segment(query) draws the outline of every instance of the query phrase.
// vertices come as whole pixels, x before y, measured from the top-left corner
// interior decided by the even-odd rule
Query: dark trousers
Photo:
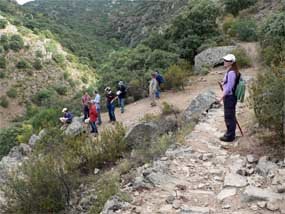
[[[85,119],[89,118],[89,110],[88,106],[84,105],[83,110],[84,115],[84,119],[82,120],[87,120]]]
[[[224,97],[224,116],[226,127],[227,127],[227,131],[225,135],[227,137],[230,139],[234,139],[235,138],[236,122],[236,110],[237,98],[233,95],[228,95]]]
[[[91,132],[92,133],[98,133],[97,127],[96,126],[96,122],[91,122],[90,120]]]
[[[108,103],[107,106],[108,111],[109,115],[110,122],[111,121],[116,121],[115,114],[115,107],[114,103]]]

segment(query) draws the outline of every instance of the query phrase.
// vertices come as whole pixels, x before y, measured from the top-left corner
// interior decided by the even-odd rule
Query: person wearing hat
[[[67,108],[63,108],[62,113],[64,113],[63,117],[60,117],[59,119],[61,122],[62,123],[65,125],[70,124],[72,122],[73,114],[72,116],[71,112],[69,112]]]
[[[118,86],[117,90],[118,89],[117,93],[119,105],[120,107],[121,113],[124,113],[124,109],[126,94],[126,88],[123,82],[124,81],[119,81]]]
[[[118,98],[112,91],[110,87],[106,87],[108,88],[105,88],[106,96],[105,94],[106,98],[106,102],[109,115],[109,119],[111,119],[108,121],[114,123],[116,121],[115,112],[115,106],[114,101]]]
[[[224,118],[227,130],[224,136],[220,137],[220,141],[230,142],[234,141],[236,136],[235,129],[236,131],[236,110],[237,98],[235,94],[236,87],[240,77],[240,73],[236,62],[236,58],[233,54],[229,54],[223,57],[224,63],[224,67],[225,67],[227,71],[221,83],[223,89],[223,93],[221,99],[220,97],[220,102],[223,101],[224,105]]]

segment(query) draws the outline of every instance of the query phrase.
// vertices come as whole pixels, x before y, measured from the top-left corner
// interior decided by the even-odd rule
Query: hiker
[[[115,106],[114,101],[118,98],[112,91],[110,87],[106,87],[108,88],[105,88],[106,96],[107,110],[108,108],[109,118],[110,120],[108,121],[114,123],[116,121],[115,112]]]
[[[89,111],[89,123],[91,127],[91,131],[90,133],[98,134],[98,130],[96,126],[97,116],[96,105],[91,102],[93,101],[89,101],[88,103]]]
[[[86,90],[85,93],[82,97],[82,101],[83,111],[84,116],[83,121],[85,121],[89,116],[89,112],[88,103],[91,99],[91,98]]]
[[[155,73],[157,82],[158,83],[157,90],[155,94],[157,99],[161,98],[160,97],[160,90],[161,88],[160,87],[163,82],[164,84],[164,80],[163,76],[158,72],[160,71],[156,71]]]
[[[121,113],[124,113],[124,109],[126,94],[126,87],[123,82],[124,81],[119,81],[118,85],[118,89],[117,93],[119,105],[120,107]]]
[[[150,80],[149,87],[149,94],[151,101],[151,105],[152,107],[157,105],[156,104],[155,98],[157,90],[158,84],[157,80],[156,79],[156,74],[154,73],[151,74],[152,79]]]
[[[225,67],[227,71],[224,77],[222,82],[223,94],[219,102],[223,101],[224,105],[224,118],[227,130],[224,136],[220,137],[220,141],[230,142],[234,141],[236,136],[235,129],[236,131],[236,110],[237,98],[235,94],[236,87],[240,77],[240,73],[236,62],[236,58],[233,54],[229,54],[223,57],[224,63],[224,67]]]
[[[97,90],[94,91],[95,99],[93,101],[94,105],[95,103],[97,114],[97,121],[96,123],[100,126],[102,124],[101,115],[101,108],[100,103],[101,97]]]
[[[73,116],[71,112],[69,112],[67,108],[63,108],[62,113],[64,113],[63,117],[60,117],[59,119],[63,125],[62,129],[63,128],[64,128],[69,124],[72,122]]]

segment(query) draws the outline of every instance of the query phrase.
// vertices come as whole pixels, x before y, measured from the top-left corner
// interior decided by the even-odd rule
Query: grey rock
[[[266,207],[266,203],[268,202],[263,201],[259,201],[258,203],[257,201],[257,206],[261,208],[265,208]]]
[[[214,103],[217,101],[215,93],[212,91],[207,91],[201,94],[200,94],[195,98],[193,100],[187,108],[183,113],[182,116],[182,120],[187,123],[197,123],[199,118],[201,117],[202,113],[210,109],[213,103]]]
[[[222,206],[222,209],[230,209],[232,207],[228,204],[226,204]]]
[[[280,193],[285,193],[285,184],[281,184],[283,185],[279,185],[277,188],[277,192]]]
[[[220,201],[222,201],[226,198],[236,195],[236,190],[235,188],[232,188],[228,189],[224,189],[217,195],[217,199]]]
[[[270,171],[274,171],[278,170],[278,166],[275,163],[268,161],[266,156],[260,158],[256,167],[256,172],[261,175],[263,176],[267,176]]]
[[[43,129],[39,132],[38,137],[41,139],[47,135],[47,130],[45,129]]]
[[[67,136],[73,136],[71,137],[77,136],[82,133],[84,129],[82,123],[82,119],[79,117],[74,117],[71,124],[68,126],[64,132]]]
[[[277,211],[279,208],[279,203],[276,201],[269,201],[266,206],[267,209],[271,211]]]
[[[247,155],[246,157],[248,162],[251,163],[256,163],[257,161],[257,159],[252,155]]]
[[[242,200],[246,202],[257,201],[265,201],[276,200],[280,200],[285,199],[285,195],[280,194],[272,192],[272,191],[255,187],[253,186],[247,186],[242,196]]]
[[[190,214],[208,214],[210,213],[210,209],[206,207],[194,207],[182,206],[181,209],[181,214],[187,214],[185,213]]]
[[[31,154],[32,150],[32,148],[27,144],[22,143],[22,144],[19,145],[19,151],[23,156],[27,156],[27,155]]]
[[[181,206],[181,202],[178,200],[174,200],[176,201],[173,201],[172,207],[175,209],[179,209]]]
[[[244,177],[240,175],[232,173],[230,173],[226,175],[224,181],[224,187],[245,187],[248,183],[247,184],[247,179]]]
[[[235,49],[236,49],[236,46],[222,46],[220,47],[210,48],[203,51],[197,55],[195,57],[195,62],[194,69],[196,73],[198,73],[202,71],[203,67],[213,67],[222,63],[223,63],[223,61],[222,57],[230,53]]]
[[[119,197],[115,196],[112,196],[105,204],[103,209],[101,213],[104,214],[110,214],[119,210],[129,205],[127,204],[129,203],[122,201]]]
[[[175,197],[171,195],[172,196],[168,196],[166,200],[167,205],[168,204],[172,204],[174,202],[175,198]]]
[[[34,146],[41,138],[38,136],[34,134],[30,137],[29,141],[29,145]]]

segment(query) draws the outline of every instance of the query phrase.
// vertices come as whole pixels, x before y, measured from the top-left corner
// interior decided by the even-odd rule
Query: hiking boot
[[[236,139],[233,137],[223,136],[219,138],[221,141],[228,142],[232,142]]]

